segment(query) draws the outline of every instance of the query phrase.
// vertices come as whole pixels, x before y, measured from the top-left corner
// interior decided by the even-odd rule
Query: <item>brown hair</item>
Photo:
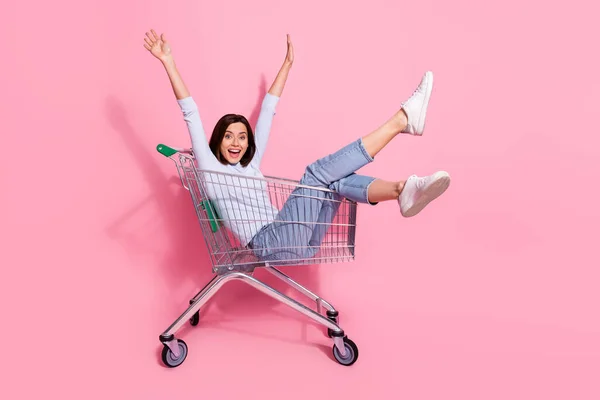
[[[256,151],[256,148],[253,131],[247,119],[243,115],[235,114],[227,114],[219,119],[213,130],[209,143],[209,147],[215,156],[222,164],[226,165],[228,164],[227,160],[222,157],[220,150],[220,145],[230,124],[237,123],[243,123],[247,129],[248,139],[248,147],[244,155],[240,161],[240,164],[245,167],[250,163]]]

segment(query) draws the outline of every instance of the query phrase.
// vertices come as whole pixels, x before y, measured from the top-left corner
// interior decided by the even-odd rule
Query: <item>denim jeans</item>
[[[302,187],[298,187],[292,192],[273,222],[263,227],[254,237],[249,245],[260,260],[267,261],[280,261],[312,258],[317,253],[330,223],[335,219],[342,197],[360,203],[369,203],[367,194],[369,185],[376,179],[358,174],[354,172],[374,160],[365,149],[361,138],[335,152],[316,161],[308,166],[299,183],[301,185],[331,189],[334,193]]]

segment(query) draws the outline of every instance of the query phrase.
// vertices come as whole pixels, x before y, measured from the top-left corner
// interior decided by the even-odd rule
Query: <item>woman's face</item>
[[[229,125],[222,140],[220,147],[221,155],[231,164],[236,164],[241,160],[248,147],[248,135],[246,127],[242,122],[238,122]]]

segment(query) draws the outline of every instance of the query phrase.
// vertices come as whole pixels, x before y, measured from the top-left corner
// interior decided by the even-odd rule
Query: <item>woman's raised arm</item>
[[[192,146],[195,156],[199,163],[203,164],[217,162],[209,146],[198,108],[176,67],[170,46],[166,39],[164,34],[157,35],[155,31],[151,29],[151,33],[146,32],[145,42],[144,47],[155,57],[162,63],[168,75],[174,93],[180,107],[190,135]]]
[[[294,56],[293,47],[290,36],[288,33],[287,38],[287,51],[286,56],[284,62],[277,75],[268,92],[270,94],[277,97],[281,97],[286,82],[288,77],[289,72],[292,66],[294,60]]]
[[[277,75],[263,101],[261,107],[255,130],[255,139],[257,150],[255,157],[253,161],[259,166],[265,152],[272,125],[273,118],[275,114],[275,110],[285,86],[288,76],[294,61],[294,55],[292,42],[289,33],[287,36],[287,51],[285,59]]]

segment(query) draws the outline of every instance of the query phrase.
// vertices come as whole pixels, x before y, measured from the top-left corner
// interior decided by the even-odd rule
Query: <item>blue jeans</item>
[[[298,187],[293,191],[273,222],[265,226],[257,233],[249,244],[258,258],[264,261],[280,261],[312,258],[318,251],[330,223],[335,219],[342,197],[360,203],[369,203],[367,194],[369,185],[376,179],[358,174],[354,172],[374,160],[365,149],[361,138],[342,148],[336,152],[320,159],[309,165],[299,183],[301,185],[331,189],[334,193],[302,187]]]

